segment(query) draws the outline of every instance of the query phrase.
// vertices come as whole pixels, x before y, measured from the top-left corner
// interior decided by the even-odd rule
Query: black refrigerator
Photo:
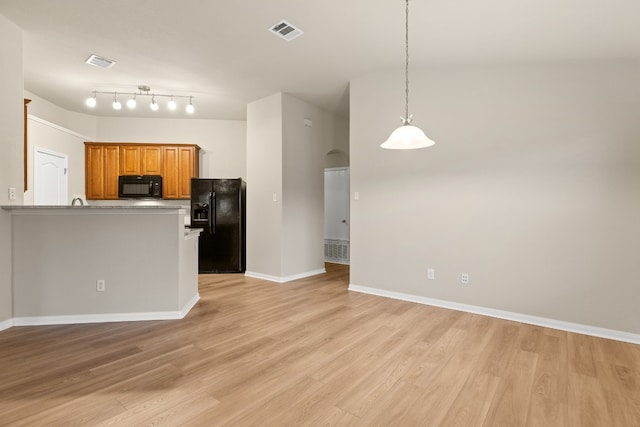
[[[246,272],[246,183],[241,179],[209,179],[191,178],[191,228],[200,228],[204,230],[199,237],[199,273],[223,273]]]

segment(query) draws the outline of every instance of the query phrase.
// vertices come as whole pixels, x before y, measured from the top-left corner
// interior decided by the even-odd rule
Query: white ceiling
[[[348,117],[348,83],[351,79],[379,69],[400,68],[404,65],[404,0],[0,0],[0,13],[23,29],[25,89],[68,110],[100,115],[151,117],[186,117],[184,110],[151,112],[142,102],[133,114],[124,107],[120,112],[112,111],[108,97],[98,98],[101,103],[95,110],[88,110],[83,103],[93,90],[133,92],[139,84],[150,85],[152,92],[194,96],[195,118],[216,119],[246,119],[246,104],[277,92],[286,92],[330,111]],[[640,60],[640,0],[412,0],[410,4],[411,66],[456,65],[523,62]],[[283,18],[303,30],[305,34],[289,43],[267,30]],[[115,60],[117,64],[108,70],[84,64],[85,59],[93,53]]]

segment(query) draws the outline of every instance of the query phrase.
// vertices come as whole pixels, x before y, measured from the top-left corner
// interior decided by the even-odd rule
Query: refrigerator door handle
[[[210,232],[211,234],[215,234],[216,228],[216,194],[217,193],[214,192],[210,193],[209,214],[209,224]]]

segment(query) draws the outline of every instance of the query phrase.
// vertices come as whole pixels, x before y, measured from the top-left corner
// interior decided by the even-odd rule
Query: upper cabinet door
[[[141,146],[130,146],[122,145],[120,148],[120,158],[119,165],[120,175],[141,175]]]
[[[162,175],[162,150],[160,146],[141,146],[141,175]]]
[[[198,177],[198,169],[196,160],[198,155],[197,150],[193,147],[179,147],[178,156],[179,165],[178,170],[178,181],[179,185],[178,190],[178,198],[183,199],[189,199],[191,190],[191,178]]]
[[[119,151],[120,147],[116,146],[105,146],[103,154],[104,160],[104,199],[114,200],[119,198],[118,178],[119,164]]]
[[[108,199],[113,200],[118,198],[119,150],[119,146],[115,145],[94,145],[89,143],[85,143],[85,180],[86,186],[85,193],[87,199],[92,200]]]
[[[178,170],[179,168],[178,147],[174,146],[164,146],[163,148],[163,199],[179,199],[179,179]]]
[[[104,199],[104,146],[95,146],[86,144],[85,149],[85,193],[87,199]]]

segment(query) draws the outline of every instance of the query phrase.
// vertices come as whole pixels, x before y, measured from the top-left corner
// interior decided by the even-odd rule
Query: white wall
[[[116,117],[98,117],[97,122],[97,141],[112,142],[171,143],[197,144],[201,147],[200,170],[200,177],[207,178],[242,178],[246,180],[246,121],[221,120],[169,119],[155,119]]]
[[[351,81],[351,189],[360,193],[360,200],[351,203],[351,282],[356,285],[640,334],[638,263],[640,248],[640,129],[640,62],[609,64],[541,65],[413,70],[411,80],[411,110],[418,125],[436,142],[436,146],[418,151],[387,151],[378,146],[398,124],[396,117],[403,113],[403,77],[401,73],[378,73]],[[426,281],[426,268],[436,268],[436,281]],[[460,285],[460,272],[470,273],[470,286]]]
[[[23,87],[22,60],[22,31],[0,14],[0,92],[3,100],[0,104],[0,205],[13,204],[22,204],[23,196],[23,99],[22,93]],[[9,322],[13,315],[12,302],[13,298],[12,291],[11,246],[12,242],[11,231],[11,218],[7,212],[0,210],[0,330],[10,326]],[[16,201],[9,201],[8,190],[11,186],[16,188]]]

